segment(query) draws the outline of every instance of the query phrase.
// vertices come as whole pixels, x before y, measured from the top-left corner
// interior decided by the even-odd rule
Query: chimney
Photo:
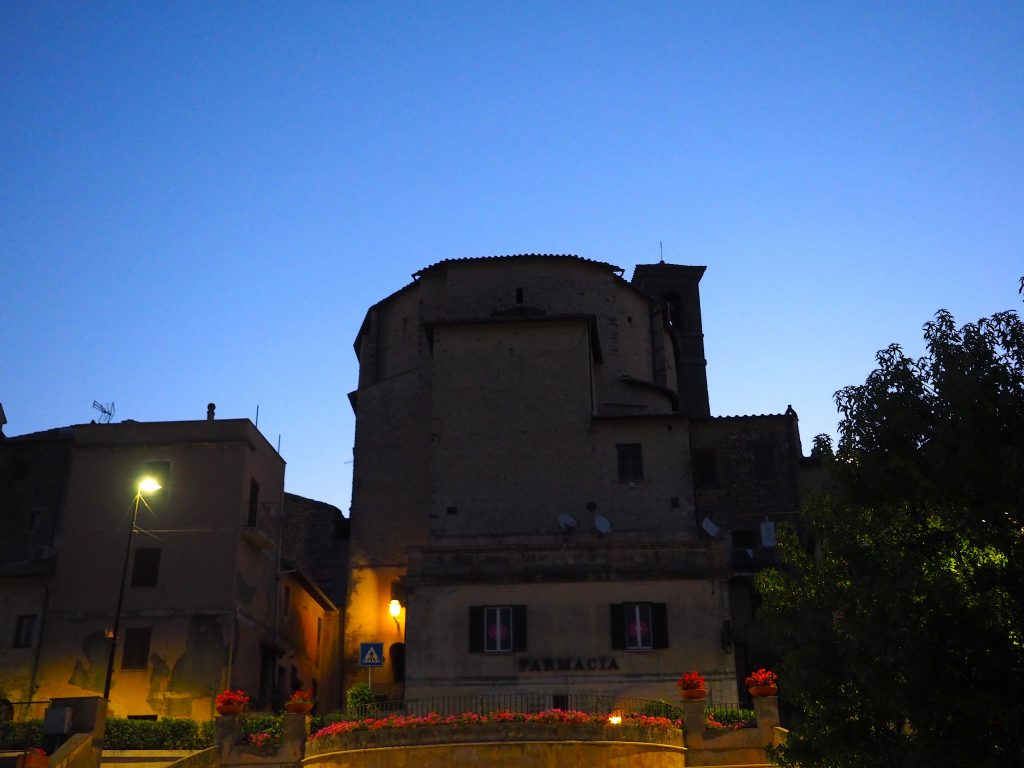
[[[215,403],[210,402],[207,406],[207,421],[213,421],[215,417],[214,415],[216,406]]]

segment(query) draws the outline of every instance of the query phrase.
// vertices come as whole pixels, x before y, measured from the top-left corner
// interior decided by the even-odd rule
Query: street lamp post
[[[132,546],[133,536],[137,529],[137,520],[140,502],[149,509],[149,506],[142,497],[143,492],[149,493],[160,489],[161,485],[155,480],[151,478],[144,478],[139,482],[133,505],[132,516],[124,559],[112,634],[110,640],[108,662],[103,694],[103,698],[109,701],[109,697],[112,679],[125,590],[127,574]]]

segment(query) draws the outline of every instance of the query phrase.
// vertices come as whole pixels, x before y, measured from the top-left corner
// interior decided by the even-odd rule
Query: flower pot
[[[245,705],[238,703],[220,703],[216,705],[216,710],[219,715],[224,716],[238,716],[243,710]]]
[[[681,698],[685,700],[704,700],[706,697],[706,689],[702,688],[697,688],[695,689],[682,689],[680,692]]]
[[[760,697],[777,696],[777,685],[772,685],[770,686],[750,686],[748,690],[753,697]]]
[[[49,761],[49,756],[27,752],[17,757],[17,764],[18,768],[47,768]]]
[[[310,701],[303,701],[289,701],[284,704],[286,712],[291,713],[307,714],[312,710],[314,703]]]

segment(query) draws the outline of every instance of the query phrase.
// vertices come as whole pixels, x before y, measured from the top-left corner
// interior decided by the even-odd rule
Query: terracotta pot
[[[777,696],[777,685],[772,685],[770,686],[750,686],[748,690],[753,697],[762,697]]]
[[[682,699],[687,700],[704,700],[706,697],[706,689],[702,688],[698,688],[696,689],[681,689],[680,694]]]
[[[222,704],[216,704],[216,710],[219,715],[224,716],[235,716],[240,714],[244,710],[244,705],[236,703],[226,703]]]
[[[285,703],[285,710],[289,713],[293,713],[308,714],[312,709],[314,704],[310,701],[289,701]]]
[[[33,753],[25,753],[18,756],[17,763],[19,768],[47,768],[49,761],[48,755],[41,755]]]

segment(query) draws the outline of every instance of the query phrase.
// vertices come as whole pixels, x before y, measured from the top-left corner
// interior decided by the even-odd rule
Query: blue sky
[[[713,414],[797,412],[806,451],[815,433],[835,431],[834,390],[865,379],[877,350],[894,341],[919,354],[922,324],[943,306],[963,322],[1020,305],[1016,281],[1024,271],[1024,3],[860,3],[512,3],[7,2],[0,7],[0,390],[10,436],[93,419],[92,400],[116,403],[116,420],[204,419],[206,402],[217,402],[219,418],[259,417],[259,427],[288,461],[287,490],[349,508],[354,421],[346,396],[358,379],[352,343],[367,308],[409,281],[411,273],[440,259],[528,252],[570,253],[623,266],[665,261],[708,265],[701,292]]]

